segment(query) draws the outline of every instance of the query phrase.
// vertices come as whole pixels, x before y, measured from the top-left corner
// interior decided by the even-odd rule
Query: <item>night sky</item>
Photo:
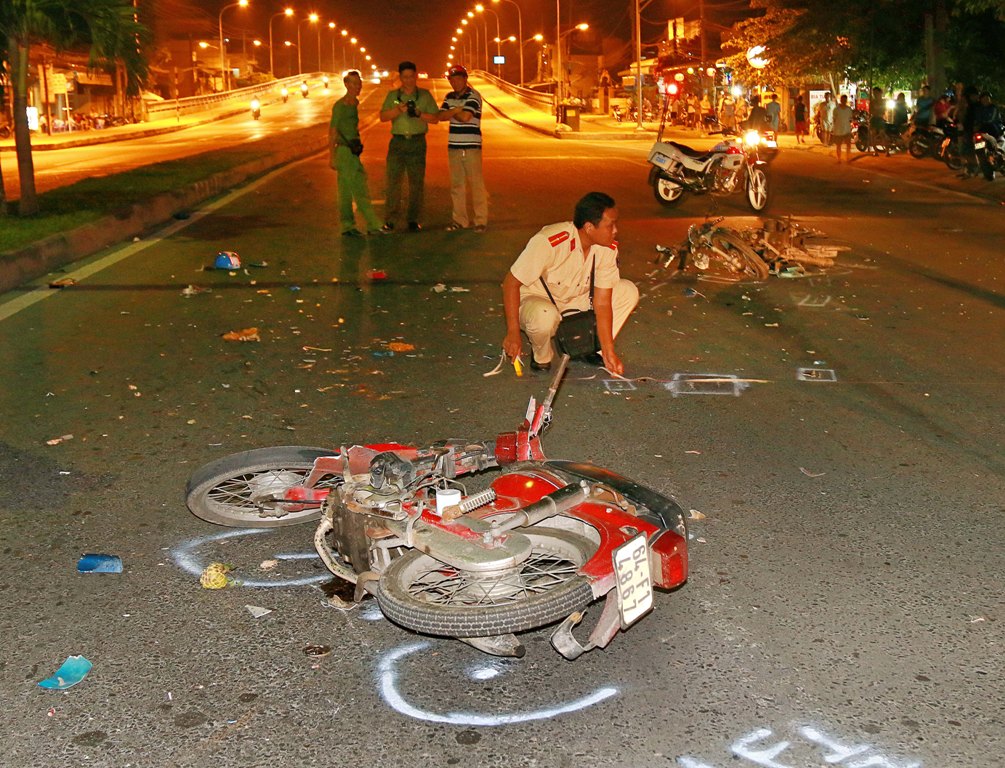
[[[477,0],[363,0],[356,2],[341,0],[300,0],[289,3],[303,20],[312,10],[320,14],[322,23],[322,51],[330,50],[331,40],[328,22],[333,21],[357,37],[380,66],[394,69],[400,60],[410,59],[432,74],[442,71],[453,31],[467,11],[473,9]],[[599,51],[601,38],[611,37],[630,40],[633,0],[560,0],[564,30],[584,21],[591,25],[590,31],[582,35],[582,43]],[[225,11],[224,32],[231,35],[243,28],[250,34],[268,39],[268,19],[286,6],[274,0],[250,0],[249,9],[233,8]],[[658,39],[668,17],[673,14],[697,17],[697,0],[654,0],[644,11],[644,39]],[[556,0],[517,0],[522,12],[524,39],[540,32],[554,39]],[[483,0],[485,5],[498,13],[502,37],[517,33],[517,13],[512,4],[504,1],[496,4]],[[272,26],[277,47],[281,39],[296,39],[296,28],[292,21],[277,17]],[[313,63],[317,44],[316,29],[306,23],[301,30],[306,66],[308,53]],[[193,0],[194,4],[207,11],[215,31],[223,0]],[[495,38],[495,17],[488,13],[489,38]],[[708,5],[712,11],[717,0],[709,0]],[[515,57],[515,48],[511,48],[510,56]]]

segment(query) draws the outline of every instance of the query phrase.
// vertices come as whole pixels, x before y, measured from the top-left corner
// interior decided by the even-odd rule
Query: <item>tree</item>
[[[31,143],[26,114],[28,85],[29,53],[32,44],[43,41],[61,50],[76,46],[89,47],[91,66],[111,66],[120,61],[124,66],[127,78],[127,93],[137,94],[146,76],[146,63],[143,52],[147,41],[146,28],[135,20],[133,7],[129,0],[4,0],[0,5],[0,59],[7,62],[8,76],[13,92],[13,108],[15,143],[21,194],[18,210],[21,216],[34,215],[39,211],[35,183]]]

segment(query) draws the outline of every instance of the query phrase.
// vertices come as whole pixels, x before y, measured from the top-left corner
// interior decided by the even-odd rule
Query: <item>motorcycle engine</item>
[[[416,478],[413,464],[389,450],[376,455],[370,462],[368,475],[355,475],[353,481],[345,483],[328,495],[323,506],[323,514],[330,516],[332,523],[333,550],[349,563],[358,574],[371,568],[371,540],[391,535],[384,522],[389,519],[402,519],[407,515],[402,504],[413,496],[413,492],[408,486]]]

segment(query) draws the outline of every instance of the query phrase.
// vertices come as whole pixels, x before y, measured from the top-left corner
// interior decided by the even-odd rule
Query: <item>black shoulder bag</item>
[[[590,309],[584,310],[569,309],[561,313],[562,319],[556,332],[555,339],[560,351],[574,359],[584,359],[601,351],[597,332],[596,317],[593,307],[595,255],[591,264],[590,285]],[[541,281],[548,296],[557,309],[557,305],[542,274]]]

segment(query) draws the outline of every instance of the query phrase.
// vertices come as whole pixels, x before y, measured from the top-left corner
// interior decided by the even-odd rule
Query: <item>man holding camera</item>
[[[358,106],[362,83],[360,73],[352,69],[342,78],[347,93],[333,105],[329,130],[330,165],[337,173],[337,192],[341,218],[341,231],[343,236],[357,237],[363,234],[355,225],[353,202],[365,221],[368,234],[381,234],[381,223],[371,203],[366,174],[360,159],[363,148],[358,127]]]
[[[417,68],[413,62],[405,61],[398,65],[400,87],[388,93],[381,108],[380,121],[391,122],[391,139],[388,150],[386,166],[386,202],[384,232],[391,232],[400,213],[403,179],[407,176],[409,188],[409,198],[406,218],[409,231],[416,232],[421,230],[419,219],[423,205],[426,156],[426,136],[429,124],[437,123],[439,109],[430,91],[417,87]]]
[[[503,342],[504,353],[514,358],[521,354],[521,330],[527,334],[532,347],[531,369],[544,370],[550,369],[554,352],[552,342],[565,315],[571,310],[583,311],[593,309],[596,319],[595,336],[601,351],[588,356],[588,361],[600,363],[613,374],[622,375],[625,368],[615,351],[614,340],[638,302],[639,294],[635,284],[620,277],[616,239],[618,212],[612,197],[600,192],[590,192],[577,202],[573,220],[544,227],[530,240],[505,277],[502,287],[507,332]]]

